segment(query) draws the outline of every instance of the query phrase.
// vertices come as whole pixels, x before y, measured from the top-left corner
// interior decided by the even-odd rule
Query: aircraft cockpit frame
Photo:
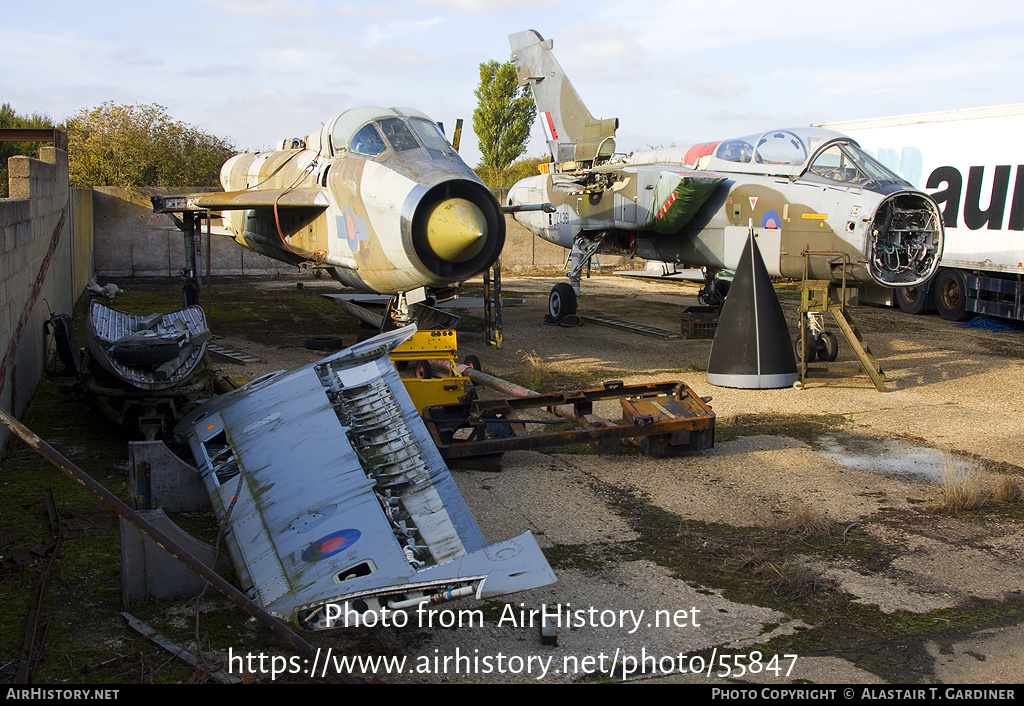
[[[824,129],[807,127],[780,129],[724,140],[714,147],[699,168],[709,171],[756,174],[768,176],[784,176],[794,179],[801,178],[853,186],[891,182],[906,184],[902,179],[865,153],[854,140],[840,133]]]

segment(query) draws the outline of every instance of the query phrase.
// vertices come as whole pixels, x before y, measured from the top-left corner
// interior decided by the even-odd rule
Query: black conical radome
[[[788,327],[777,296],[754,238],[750,235],[743,251],[728,295],[722,309],[712,346],[706,381],[717,386],[751,389],[766,389],[788,387],[799,379],[794,351]]]

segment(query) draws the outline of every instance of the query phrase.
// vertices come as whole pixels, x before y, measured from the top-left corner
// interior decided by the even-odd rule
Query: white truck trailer
[[[831,123],[820,125],[850,135],[884,164],[933,197],[941,209],[945,232],[944,250],[937,273],[927,286],[895,290],[892,296],[903,310],[919,314],[934,308],[947,320],[965,320],[978,313],[1024,321],[1024,112],[1024,102],[1007,105]]]

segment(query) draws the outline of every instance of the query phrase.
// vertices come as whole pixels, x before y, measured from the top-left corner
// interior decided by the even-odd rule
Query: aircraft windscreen
[[[353,137],[348,147],[349,151],[370,156],[375,156],[385,151],[386,145],[373,123],[369,123],[359,130]]]
[[[809,169],[809,173],[835,182],[860,185],[874,181],[900,181],[899,177],[877,162],[853,144],[833,144],[815,158]]]
[[[437,126],[433,123],[425,120],[415,119],[411,119],[409,123],[413,130],[424,146],[431,150],[436,150],[445,155],[450,155],[453,151],[449,144]]]
[[[396,152],[400,152],[421,147],[405,122],[397,118],[389,118],[378,121],[386,138]]]

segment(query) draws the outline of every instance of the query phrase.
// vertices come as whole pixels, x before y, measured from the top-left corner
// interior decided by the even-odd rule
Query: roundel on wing
[[[338,531],[323,537],[307,546],[301,554],[303,561],[312,562],[327,558],[351,546],[360,538],[361,534],[357,529],[350,528]]]
[[[772,210],[768,210],[762,218],[761,227],[765,229],[777,229],[781,228],[781,219],[776,211]]]

